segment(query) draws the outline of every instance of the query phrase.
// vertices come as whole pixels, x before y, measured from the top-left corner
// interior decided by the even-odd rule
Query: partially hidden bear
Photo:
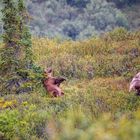
[[[50,68],[46,69],[44,71],[44,76],[45,78],[43,80],[43,84],[48,93],[53,97],[63,96],[64,94],[65,93],[61,90],[60,85],[62,82],[66,80],[65,78],[61,77],[53,77],[52,73],[53,73],[52,69]]]
[[[136,92],[136,95],[140,96],[140,72],[136,74],[133,78],[130,84],[129,91],[129,92],[133,90],[137,91]]]

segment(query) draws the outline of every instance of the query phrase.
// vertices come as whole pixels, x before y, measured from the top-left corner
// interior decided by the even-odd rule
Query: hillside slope
[[[31,94],[5,95],[0,98],[0,139],[8,139],[13,140],[17,139],[34,140],[88,140],[92,139],[97,140],[132,140],[132,139],[136,140],[140,139],[140,97],[135,96],[135,92],[128,93],[129,83],[133,75],[140,70],[140,32],[129,33],[124,29],[120,28],[101,36],[82,41],[65,41],[61,42],[60,40],[56,39],[51,40],[47,38],[32,38],[34,56],[36,58],[35,63],[43,68],[52,67],[56,76],[62,76],[66,77],[67,81],[63,83],[61,87],[65,94],[63,97],[57,98],[50,98],[49,95],[44,88],[41,81],[34,81],[36,88]],[[2,88],[2,84],[0,84],[0,88]]]
[[[85,39],[89,37],[98,35],[104,32],[110,31],[116,27],[124,27],[128,29],[135,29],[139,28],[139,8],[140,10],[139,2],[136,0],[132,2],[132,0],[77,0],[43,0],[26,0],[27,4],[28,10],[32,17],[33,18],[30,23],[30,28],[34,36],[38,36],[40,37],[47,36],[52,38],[55,37],[63,39],[71,39],[75,40],[80,39]],[[0,32],[2,32],[1,27],[2,29],[2,23],[0,23]],[[136,4],[137,2],[137,6],[132,6]]]
[[[126,7],[122,9],[122,11],[125,15],[128,20],[128,22],[130,26],[130,28],[136,30],[136,29],[140,29],[140,3],[136,3],[138,4],[134,4],[131,6],[126,6]]]
[[[133,71],[133,74],[139,71],[140,67],[140,48],[139,44],[140,38],[140,32],[138,32],[130,33],[126,30],[122,28],[119,28],[114,30],[99,37],[92,38],[82,41],[66,41],[62,42],[56,39],[52,40],[45,39],[43,38],[39,39],[37,38],[33,39],[33,46],[37,64],[43,67],[45,66],[52,67],[56,70],[57,74],[62,74],[67,77],[71,78],[87,78],[91,79],[95,76],[101,76],[105,77],[112,76],[125,76],[128,78],[132,73]]]

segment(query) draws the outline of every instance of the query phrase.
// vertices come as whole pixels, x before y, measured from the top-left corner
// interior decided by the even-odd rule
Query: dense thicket
[[[103,35],[99,38],[97,37],[89,39],[82,41],[65,41],[61,43],[60,43],[56,40],[49,41],[47,38],[38,39],[38,38],[33,39],[34,53],[37,57],[36,62],[38,62],[37,64],[42,66],[43,67],[47,66],[49,67],[53,67],[56,73],[56,75],[62,75],[68,78],[69,79],[74,78],[83,79],[81,78],[91,79],[97,76],[101,77],[116,76],[124,76],[127,80],[140,70],[140,49],[139,45],[140,37],[140,32],[137,32],[131,33],[126,30],[122,28],[119,28],[114,30],[113,31]],[[40,58],[39,55],[43,55]]]
[[[47,38],[35,38],[32,40],[33,46],[33,52],[36,56],[36,60],[35,62],[43,68],[51,66],[54,71],[54,75],[64,76],[68,79],[61,87],[65,94],[62,98],[49,98],[41,85],[37,87],[33,93],[8,96],[4,95],[2,99],[0,96],[0,139],[21,140],[100,140],[127,140],[140,140],[140,98],[133,93],[128,93],[129,82],[134,75],[140,70],[140,32],[130,33],[121,28],[122,29],[117,29],[103,36],[89,39],[82,41],[67,41],[61,42],[55,39],[51,40]]]
[[[125,15],[121,12],[119,8],[126,5],[129,6],[139,1],[137,0],[133,0],[135,1],[129,0],[77,0],[27,0],[28,9],[33,18],[30,23],[30,27],[32,31],[32,35],[33,34],[37,36],[45,36],[63,38],[72,38],[73,40],[78,39],[82,39],[99,34],[103,32],[109,31],[119,26],[119,27],[132,28],[131,23],[127,21]]]
[[[108,3],[104,0],[86,0],[82,1],[78,0],[77,1],[71,0],[53,0],[49,1],[32,1],[28,2],[28,6],[29,12],[33,15],[34,19],[35,20],[31,21],[31,26],[33,33],[40,36],[45,35],[52,37],[56,36],[61,38],[72,38],[73,40],[87,38],[87,37],[107,31],[112,30],[114,27],[119,26],[127,28],[129,28],[128,22],[127,21],[124,15],[113,5],[109,3]]]

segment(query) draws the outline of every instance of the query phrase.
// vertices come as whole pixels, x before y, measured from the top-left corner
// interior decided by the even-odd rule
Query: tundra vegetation
[[[18,94],[20,95],[13,94],[5,95],[0,98],[0,134],[1,138],[12,139],[36,139],[40,140],[47,139],[54,140],[77,139],[82,140],[95,139],[133,139],[137,140],[140,136],[139,126],[140,120],[140,97],[135,96],[134,92],[129,93],[129,83],[134,75],[140,70],[140,32],[135,32],[131,33],[121,28],[119,28],[102,36],[88,39],[83,41],[61,41],[57,39],[51,40],[47,38],[32,38],[33,49],[33,53],[35,57],[35,63],[43,69],[47,66],[54,68],[54,75],[60,75],[66,77],[68,80],[62,84],[61,88],[65,91],[65,95],[58,98],[50,98],[43,87],[41,81],[38,81],[38,85],[32,93],[28,94]]]
[[[31,37],[28,30],[27,26],[24,26],[25,21],[22,12],[18,13],[16,9],[12,9],[16,14],[12,14],[8,9],[8,13],[14,17],[7,16],[12,19],[11,22],[6,22],[8,20],[5,16],[4,21],[9,24],[5,24],[11,27],[11,23],[14,29],[13,36],[3,36],[4,42],[0,44],[0,63],[1,69],[0,86],[0,139],[13,140],[94,140],[127,140],[136,140],[140,139],[140,97],[135,95],[135,92],[129,93],[129,84],[133,77],[140,69],[140,31],[136,31],[130,32],[123,28],[117,28],[110,32],[107,32],[99,36],[91,37],[87,39],[74,41],[70,40],[62,40],[57,38],[51,39],[45,38]],[[43,78],[43,69],[50,66],[54,71],[54,76],[62,76],[67,80],[60,86],[65,94],[61,97],[51,99],[43,86],[41,79]],[[31,87],[32,90],[28,93],[18,92],[14,85],[7,92],[7,88],[5,84],[11,77],[17,79],[17,74],[22,77],[27,79],[25,85],[21,82],[24,88]],[[13,50],[14,46],[23,51],[26,55],[12,55],[11,50]],[[7,46],[10,41],[14,41],[15,44],[8,50]],[[21,8],[20,11],[25,10],[23,5],[17,5]],[[19,27],[23,27],[20,33],[15,31],[19,31]],[[4,69],[5,63],[10,69]],[[23,0],[19,0],[19,4],[23,4]],[[20,83],[18,80],[23,81],[19,78],[16,83]],[[8,30],[6,35],[12,31]],[[8,4],[9,0],[5,0]],[[16,27],[14,23],[18,23]],[[40,0],[41,3],[44,0]]]

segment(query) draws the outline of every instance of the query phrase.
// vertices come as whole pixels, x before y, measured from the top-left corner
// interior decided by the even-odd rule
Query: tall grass
[[[0,139],[21,140],[100,140],[123,140],[130,139],[138,140],[140,137],[140,101],[139,97],[135,96],[134,92],[130,93],[128,91],[129,83],[133,75],[140,70],[140,32],[129,33],[123,29],[118,29],[103,36],[81,41],[70,41],[50,40],[46,38],[32,38],[33,46],[33,50],[36,64],[44,68],[52,66],[55,75],[63,75],[68,79],[61,87],[66,95],[60,98],[50,98],[47,94],[43,86],[37,87],[35,91],[30,94],[10,95],[6,95],[0,99]]]
[[[125,76],[130,77],[138,71],[139,71],[140,67],[140,62],[139,64],[140,56],[140,32],[130,33],[125,30],[121,28],[120,28],[100,37],[95,37],[87,40],[74,42],[75,41],[66,41],[62,42],[58,40],[49,40],[44,38],[38,39],[40,38],[34,38],[33,40],[33,44],[34,52],[36,59],[36,63],[41,66],[45,68],[50,66],[54,68],[56,74],[64,75],[65,76],[69,78],[87,78],[91,79],[95,76],[100,76],[104,77],[113,76]]]

